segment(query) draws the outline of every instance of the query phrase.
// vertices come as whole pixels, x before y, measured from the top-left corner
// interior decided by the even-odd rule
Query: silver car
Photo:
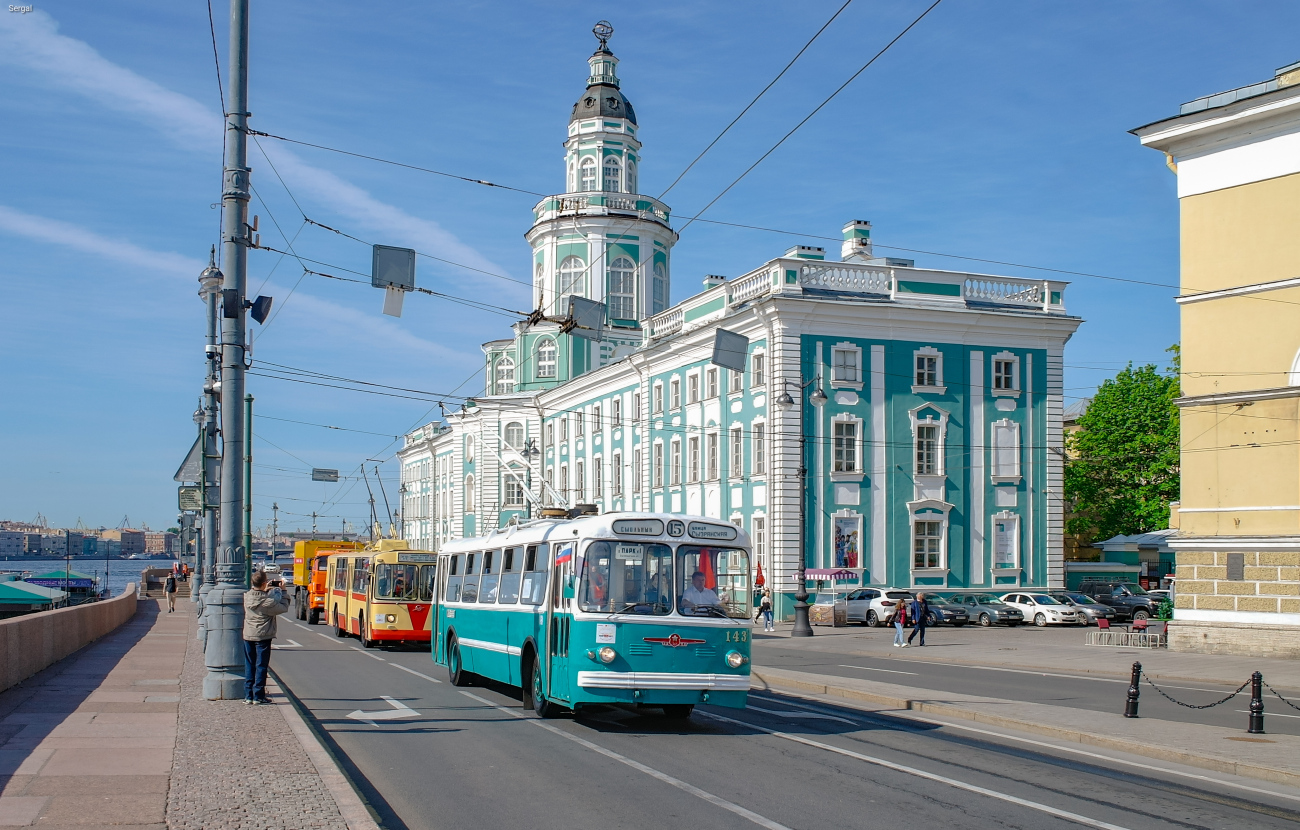
[[[1021,611],[1003,602],[994,595],[974,593],[951,594],[943,599],[947,605],[965,608],[968,618],[986,627],[996,624],[1005,624],[1011,626],[1017,626],[1024,622],[1024,616]]]
[[[1116,621],[1116,615],[1114,609],[1085,594],[1074,592],[1057,592],[1049,595],[1060,602],[1071,607],[1080,614],[1079,623],[1085,625],[1096,625],[1098,619],[1106,619],[1110,624]]]
[[[864,588],[851,591],[847,598],[847,619],[851,622],[860,622],[870,627],[892,623],[899,603],[910,602],[913,598],[912,593],[904,589],[890,588]]]

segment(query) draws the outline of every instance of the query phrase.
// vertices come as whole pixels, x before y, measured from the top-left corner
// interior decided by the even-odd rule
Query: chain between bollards
[[[1256,670],[1251,676],[1251,701],[1249,705],[1248,734],[1261,734],[1265,733],[1264,724],[1264,706],[1262,698],[1262,674]]]
[[[1127,718],[1135,718],[1139,717],[1138,711],[1140,692],[1139,685],[1141,677],[1142,666],[1140,662],[1135,661],[1132,668],[1131,681],[1128,691],[1123,715]]]

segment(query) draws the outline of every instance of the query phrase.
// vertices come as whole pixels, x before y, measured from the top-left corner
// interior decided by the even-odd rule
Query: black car
[[[1079,586],[1079,592],[1094,598],[1099,602],[1114,609],[1119,620],[1143,620],[1157,616],[1158,599],[1149,595],[1140,585],[1131,582],[1086,580]]]

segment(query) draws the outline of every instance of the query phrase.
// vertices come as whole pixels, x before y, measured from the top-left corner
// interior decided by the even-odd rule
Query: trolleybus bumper
[[[751,678],[747,675],[737,675],[697,673],[622,672],[580,671],[577,677],[577,683],[580,688],[596,689],[679,690],[749,691]]]

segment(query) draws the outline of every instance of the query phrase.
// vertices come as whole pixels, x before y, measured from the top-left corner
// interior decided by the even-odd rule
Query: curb
[[[752,670],[751,689],[766,690],[770,687],[779,687],[886,706],[897,709],[946,716],[989,725],[1029,732],[1075,743],[1100,747],[1182,764],[1300,788],[1300,771],[1273,767],[1169,747],[1152,746],[1148,741],[1114,738],[1095,732],[1089,732],[1030,719],[986,713],[957,704],[864,690],[775,675],[768,670]],[[903,691],[907,687],[892,686]]]
[[[298,709],[299,705],[296,699],[280,682],[274,671],[269,671],[268,683],[284,698],[283,702],[277,701],[277,708],[284,718],[290,732],[297,738],[328,790],[349,830],[381,830],[370,809],[336,761]]]

